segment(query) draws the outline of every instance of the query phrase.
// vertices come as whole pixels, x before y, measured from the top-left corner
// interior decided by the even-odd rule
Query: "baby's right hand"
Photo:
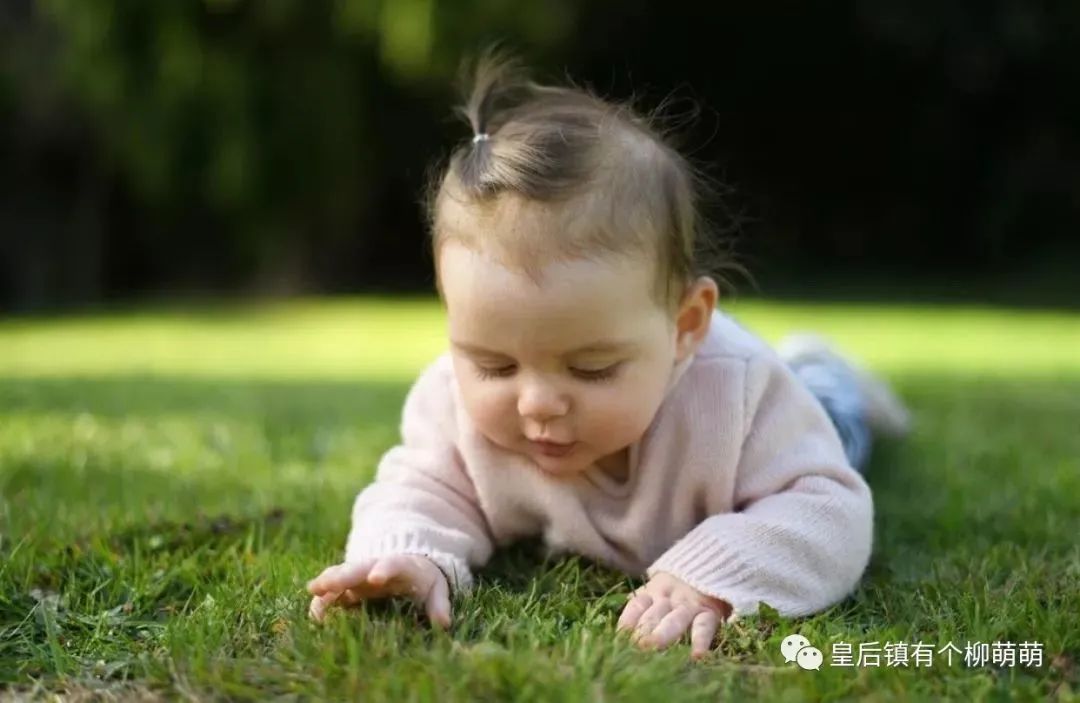
[[[376,599],[402,595],[424,605],[428,617],[432,623],[444,628],[449,627],[451,619],[449,587],[443,572],[427,557],[416,555],[392,555],[329,567],[307,584],[308,591],[314,596],[309,608],[309,616],[321,623],[327,609],[333,604],[352,605],[366,599]]]

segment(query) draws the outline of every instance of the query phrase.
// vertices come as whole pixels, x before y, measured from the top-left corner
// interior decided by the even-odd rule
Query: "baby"
[[[769,604],[785,615],[813,614],[848,595],[861,577],[871,552],[873,510],[870,490],[860,474],[875,417],[892,412],[893,430],[904,422],[903,410],[885,387],[812,339],[797,340],[786,359],[717,310],[718,284],[696,252],[701,246],[700,181],[690,164],[634,112],[579,89],[538,85],[523,78],[512,62],[490,55],[479,61],[465,109],[475,136],[455,152],[427,198],[438,288],[448,317],[449,349],[422,372],[405,399],[399,444],[382,455],[375,480],[356,499],[344,559],[309,582],[311,617],[321,621],[330,606],[401,595],[421,603],[433,624],[450,626],[450,590],[466,590],[495,547],[539,534],[552,551],[578,553],[649,580],[628,599],[617,625],[643,647],[665,648],[689,633],[692,655],[706,654],[721,623]]]

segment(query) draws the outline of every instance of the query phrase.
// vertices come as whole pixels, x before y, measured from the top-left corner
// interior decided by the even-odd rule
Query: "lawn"
[[[966,307],[736,303],[728,309],[770,341],[793,329],[818,329],[889,378],[914,410],[918,425],[912,438],[879,446],[868,474],[877,508],[874,557],[858,590],[844,602],[814,617],[788,620],[768,611],[725,628],[712,657],[692,664],[685,644],[663,653],[642,652],[613,634],[620,608],[634,581],[580,558],[546,560],[531,542],[503,551],[480,575],[476,593],[455,600],[455,624],[447,634],[429,631],[407,603],[381,604],[335,617],[323,628],[307,622],[304,582],[341,553],[351,501],[396,437],[401,402],[415,373],[441,350],[443,316],[435,301],[366,299],[241,307],[140,310],[49,318],[0,319],[0,700],[10,697],[249,699],[326,697],[356,700],[715,700],[719,698],[925,700],[1073,700],[1080,683],[1080,314]],[[779,642],[797,631],[825,654],[819,672],[784,663]],[[1025,661],[964,661],[968,642],[988,643],[1001,656],[1024,649]],[[898,652],[919,643],[935,652],[932,662],[899,664]],[[836,667],[846,645],[861,664]],[[947,664],[948,643],[961,650]]]

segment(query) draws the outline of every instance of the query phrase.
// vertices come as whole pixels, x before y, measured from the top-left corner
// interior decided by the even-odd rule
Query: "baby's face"
[[[528,456],[544,471],[561,476],[587,469],[602,458],[605,469],[621,464],[624,449],[642,437],[662,402],[677,360],[675,323],[650,295],[654,272],[649,262],[624,260],[604,262],[578,261],[548,265],[539,288],[525,275],[506,268],[493,259],[452,241],[442,247],[439,264],[455,373],[467,411],[479,430],[491,441],[511,451]],[[545,451],[532,440],[541,439],[572,446],[563,452]]]

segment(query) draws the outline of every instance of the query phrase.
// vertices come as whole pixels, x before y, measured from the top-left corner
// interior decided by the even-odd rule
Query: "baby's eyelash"
[[[480,366],[476,366],[475,369],[478,377],[482,379],[501,378],[509,375],[506,371],[507,367],[496,369],[490,369]]]
[[[592,371],[576,370],[575,374],[583,380],[591,382],[600,382],[612,379],[614,378],[618,364],[603,369]]]
[[[613,379],[615,376],[618,363],[603,369],[593,371],[577,370],[572,370],[576,377],[587,382],[601,382]],[[512,374],[514,367],[512,366],[491,369],[480,366],[475,366],[476,372],[479,378],[483,379],[504,378],[508,377]]]

